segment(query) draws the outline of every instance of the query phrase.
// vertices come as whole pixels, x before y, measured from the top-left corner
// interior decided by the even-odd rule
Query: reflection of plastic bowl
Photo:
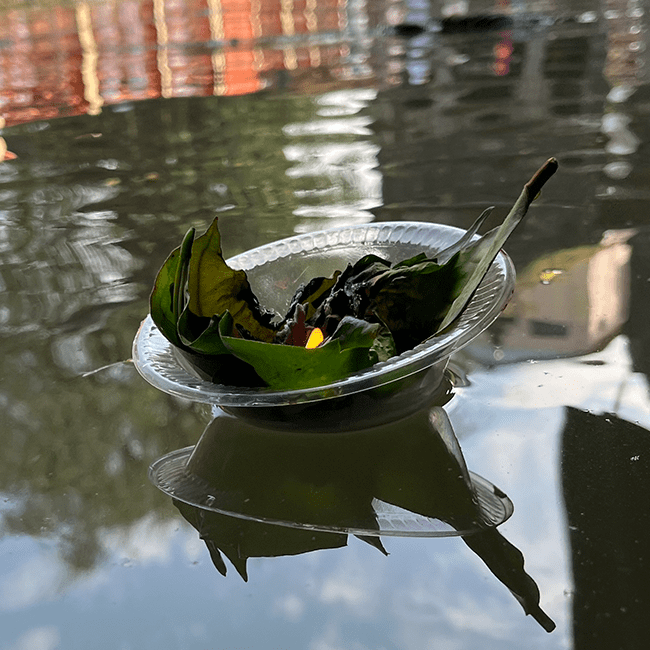
[[[154,485],[173,498],[199,509],[253,521],[326,532],[350,533],[362,535],[437,536],[459,535],[498,526],[512,515],[513,505],[506,495],[488,481],[467,470],[451,426],[440,408],[435,416],[425,409],[404,420],[357,431],[324,435],[305,435],[265,429],[224,414],[218,415],[206,428],[196,446],[174,451],[151,464],[149,476]]]
[[[514,509],[511,500],[490,482],[475,473],[469,472],[478,508],[482,515],[482,520],[460,528],[455,528],[447,522],[435,517],[428,517],[376,499],[371,504],[374,517],[373,526],[365,526],[361,523],[347,523],[343,520],[337,524],[317,523],[284,519],[270,516],[243,514],[239,508],[222,504],[218,498],[226,499],[230,495],[217,492],[214,497],[212,486],[200,477],[188,472],[187,465],[195,447],[187,447],[167,454],[153,463],[149,470],[149,478],[153,484],[170,497],[197,508],[242,519],[294,528],[334,533],[344,533],[373,536],[424,537],[446,537],[470,534],[478,530],[496,527],[510,518]]]
[[[489,326],[504,308],[513,292],[515,280],[514,268],[508,256],[501,251],[467,307],[453,326],[439,336],[433,337],[396,357],[326,386],[290,391],[244,388],[215,384],[198,377],[162,335],[149,316],[140,327],[134,342],[133,357],[136,368],[147,381],[164,392],[194,401],[219,405],[230,413],[268,427],[306,431],[338,431],[375,425],[404,417],[429,404],[443,401],[447,392],[444,380],[444,371],[452,353],[464,346]],[[367,254],[375,254],[393,261],[399,261],[421,252],[432,256],[458,239],[465,231],[445,225],[414,222],[394,222],[345,227],[292,237],[259,247],[227,260],[231,267],[246,270],[251,284],[262,305],[283,313],[298,286],[314,277],[328,275]]]

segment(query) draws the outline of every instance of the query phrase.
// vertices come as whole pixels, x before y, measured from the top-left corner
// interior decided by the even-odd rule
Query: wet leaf
[[[186,234],[180,248],[180,255],[178,264],[175,275],[173,297],[173,309],[174,319],[178,324],[178,320],[185,307],[187,296],[187,284],[191,254],[196,229],[192,228]]]
[[[454,255],[467,247],[484,222],[490,215],[494,209],[493,205],[482,212],[481,214],[470,227],[461,238],[445,249],[436,255],[436,262],[442,265],[447,263]]]
[[[331,339],[317,348],[309,349],[302,347],[274,344],[238,338],[230,336],[229,319],[223,318],[220,327],[221,338],[224,344],[234,355],[251,365],[268,386],[276,390],[301,389],[324,385],[331,383],[372,365],[377,361],[377,355],[371,349],[379,332],[380,326],[353,319],[344,319]]]
[[[543,185],[557,170],[557,160],[549,159],[527,184],[503,224],[476,241],[471,241],[493,208],[484,211],[466,233],[432,259],[421,253],[391,266],[390,262],[375,255],[367,255],[328,278],[318,277],[301,286],[295,294],[286,317],[279,325],[273,323],[274,314],[264,310],[253,293],[244,271],[232,269],[224,262],[216,218],[204,234],[195,239],[193,229],[188,232],[181,247],[172,253],[158,275],[151,298],[151,316],[162,333],[175,345],[188,352],[216,359],[212,365],[222,363],[224,356],[232,355],[255,369],[252,376],[277,389],[298,389],[328,384],[412,348],[450,326],[464,310],[503,244],[524,216]],[[327,341],[314,349],[306,349],[305,344],[313,328],[321,329]]]
[[[443,319],[456,291],[461,277],[457,267],[457,254],[446,264],[442,266],[433,261],[420,256],[407,260],[384,272],[373,280],[370,288],[371,296],[366,312],[374,314],[386,325],[392,334],[398,353],[412,348],[427,338],[436,330]]]
[[[189,301],[187,307],[195,316],[211,318],[229,312],[234,321],[258,340],[269,342],[273,340],[276,332],[271,325],[272,314],[263,311],[252,291],[245,272],[240,270],[231,269],[223,259],[216,217],[208,230],[193,242],[189,267],[188,286]]]
[[[219,327],[222,316],[214,316],[211,318],[201,318],[194,315],[187,308],[182,314],[179,320],[178,325],[179,336],[183,344],[195,352],[208,355],[221,355],[230,353],[223,343],[220,336]]]
[[[293,319],[297,317],[297,311],[299,306],[305,314],[305,320],[312,318],[318,308],[336,283],[341,272],[337,270],[330,278],[320,277],[314,278],[304,285],[301,285],[292,298],[288,312],[285,320]]]
[[[175,287],[175,280],[180,258],[180,247],[172,252],[159,271],[150,298],[150,312],[152,319],[160,331],[170,342],[177,346],[183,346],[177,333],[176,318],[174,311]]]

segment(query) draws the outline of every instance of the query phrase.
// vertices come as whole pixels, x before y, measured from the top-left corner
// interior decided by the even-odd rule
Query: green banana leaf
[[[180,258],[180,246],[172,252],[162,266],[157,276],[150,298],[150,313],[154,322],[163,335],[173,344],[179,347],[183,345],[177,332],[177,318],[174,312],[174,298],[175,280]]]

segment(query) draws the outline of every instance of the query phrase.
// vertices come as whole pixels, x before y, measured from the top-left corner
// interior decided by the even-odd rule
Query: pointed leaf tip
[[[539,195],[544,184],[554,175],[560,165],[555,157],[550,157],[537,171],[530,180],[526,183],[525,187],[528,197],[528,206]]]

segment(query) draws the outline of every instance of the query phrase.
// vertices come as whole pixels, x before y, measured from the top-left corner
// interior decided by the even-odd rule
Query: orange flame
[[[312,349],[317,347],[323,342],[324,338],[323,332],[318,328],[314,328],[310,334],[305,347],[308,349]]]

